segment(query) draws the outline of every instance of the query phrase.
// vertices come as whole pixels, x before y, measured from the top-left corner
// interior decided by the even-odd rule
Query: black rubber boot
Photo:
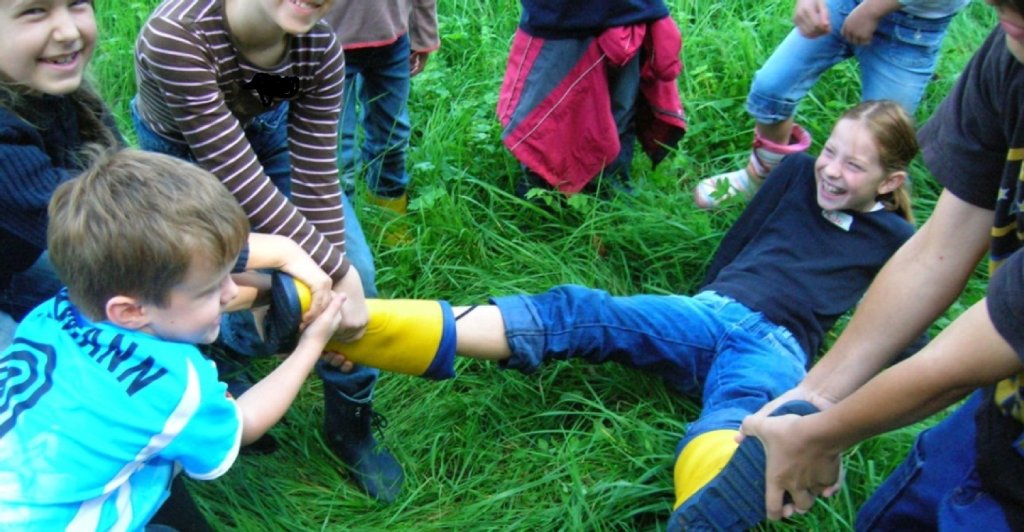
[[[385,425],[384,419],[373,412],[371,401],[357,402],[346,397],[325,382],[325,423],[324,432],[326,442],[351,473],[355,481],[367,494],[385,504],[389,504],[397,498],[405,476],[400,465],[391,453],[378,442],[373,433],[374,427],[382,438],[382,431]]]

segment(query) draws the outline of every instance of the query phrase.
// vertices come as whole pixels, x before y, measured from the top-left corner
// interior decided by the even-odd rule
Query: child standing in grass
[[[561,286],[541,295],[494,298],[492,306],[449,309],[446,303],[370,301],[370,320],[365,337],[354,344],[331,343],[327,349],[343,354],[344,358],[403,372],[437,378],[452,376],[454,354],[498,361],[504,367],[531,373],[546,360],[580,358],[596,363],[614,361],[660,374],[675,390],[702,398],[703,411],[681,440],[675,467],[676,504],[669,529],[713,527],[727,531],[751,526],[764,519],[764,512],[731,507],[720,489],[719,473],[732,459],[741,420],[798,382],[836,319],[855,305],[881,265],[912,235],[906,167],[918,152],[911,120],[899,104],[889,101],[868,101],[842,114],[817,161],[803,154],[782,162],[721,242],[700,292],[693,297],[653,295],[613,297],[603,291],[577,286]]]
[[[503,129],[502,142],[523,166],[525,174],[516,191],[522,197],[531,186],[553,187],[567,194],[580,191],[603,173],[613,189],[629,190],[629,171],[637,139],[656,165],[683,136],[686,126],[676,81],[681,71],[681,36],[663,0],[560,0],[552,1],[522,0],[522,15],[512,43],[496,110]]]
[[[411,131],[407,106],[410,89],[410,78],[422,72],[430,54],[440,46],[437,27],[436,0],[392,0],[373,2],[338,0],[326,18],[341,42],[346,60],[344,95],[339,128],[339,159],[344,186],[351,195],[358,166],[363,166],[372,202],[400,214],[405,214],[408,202],[407,189],[409,178],[406,169],[406,155]],[[357,143],[357,128],[362,125],[363,140]]]
[[[331,8],[332,0],[301,2],[285,0],[166,0],[157,7],[140,31],[135,52],[137,95],[131,108],[141,147],[192,160],[218,177],[241,205],[254,230],[286,236],[301,245],[334,281],[336,290],[348,294],[341,333],[358,338],[367,319],[363,294],[375,294],[373,261],[357,219],[339,185],[337,161],[337,129],[344,77],[344,60],[339,42],[321,17]],[[371,430],[373,388],[379,373],[371,368],[359,368],[347,374],[323,365],[317,369],[324,382],[325,410],[324,430],[329,445],[353,474],[357,483],[371,495],[387,503],[396,497],[402,483],[402,470],[392,455],[377,442]],[[257,342],[251,342],[251,322],[225,328],[226,345],[248,357],[271,354]]]
[[[946,29],[953,16],[967,5],[968,0],[797,0],[793,18],[796,26],[755,75],[747,100],[747,111],[755,120],[754,142],[748,163],[741,169],[702,180],[694,190],[695,201],[702,208],[711,208],[728,198],[738,195],[750,196],[784,156],[806,150],[812,142],[809,134],[794,121],[796,108],[824,72],[846,58],[857,57],[861,74],[862,100],[889,99],[898,101],[912,116],[934,71]]]
[[[101,156],[83,175],[58,187],[49,209],[48,241],[52,262],[66,288],[31,312],[18,329],[14,343],[0,355],[0,375],[4,397],[0,431],[0,526],[20,530],[140,530],[155,515],[179,469],[194,479],[209,480],[224,474],[237,457],[239,446],[254,441],[283,416],[340,320],[341,295],[335,295],[323,313],[305,330],[295,351],[252,389],[233,400],[211,364],[194,345],[213,341],[219,334],[221,312],[239,291],[231,276],[246,241],[249,223],[235,200],[211,174],[175,158],[131,150]]]
[[[967,401],[941,422],[920,434],[909,456],[876,491],[856,517],[859,530],[1024,530],[1024,326],[1024,245],[1021,178],[1024,135],[1021,105],[1024,100],[1024,1],[990,0],[998,11],[1000,27],[994,29],[920,133],[925,163],[944,188],[927,223],[885,266],[842,335],[802,383],[779,400],[812,400],[823,413],[803,418],[752,419],[744,423],[744,432],[764,440],[768,455],[767,515],[774,518],[810,508],[819,493],[837,480],[841,452],[860,440],[918,421],[970,394]],[[922,352],[882,372],[902,346],[941,315],[956,300],[987,250],[991,277],[986,296],[954,320]],[[783,493],[790,493],[793,504],[783,508]]]

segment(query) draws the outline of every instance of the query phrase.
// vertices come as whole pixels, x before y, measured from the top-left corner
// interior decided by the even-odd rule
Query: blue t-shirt
[[[0,528],[41,530],[86,529],[141,529],[167,497],[169,484],[178,467],[196,479],[212,479],[224,473],[235,460],[240,445],[241,419],[233,400],[229,398],[212,362],[204,358],[194,345],[166,341],[144,333],[123,329],[108,323],[93,323],[84,318],[68,299],[66,290],[33,310],[18,327],[13,344],[0,355]]]

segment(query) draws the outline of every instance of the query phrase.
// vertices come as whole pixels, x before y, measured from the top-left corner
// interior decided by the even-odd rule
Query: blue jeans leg
[[[980,481],[974,467],[976,447],[975,414],[982,401],[982,392],[978,391],[949,417],[919,435],[912,450],[904,461],[885,481],[865,504],[857,516],[856,529],[860,531],[937,530],[983,530],[990,532],[1010,530],[999,503],[982,490]]]
[[[841,36],[840,31],[845,15],[840,4],[844,2],[852,4],[852,0],[829,0],[828,5],[832,32],[814,39],[803,37],[797,29],[792,30],[755,74],[747,101],[747,112],[759,123],[775,123],[794,117],[798,103],[804,98],[823,73],[839,62],[851,56],[852,49]]]
[[[12,343],[18,323],[7,313],[0,311],[0,351],[4,350]]]
[[[21,321],[27,313],[43,302],[57,294],[62,285],[49,259],[48,252],[43,252],[29,268],[12,276],[11,280],[7,287],[0,291],[0,312],[6,313],[16,322]]]
[[[753,323],[766,323],[761,316],[734,301],[711,292],[703,292],[693,297],[649,295],[614,297],[604,291],[566,284],[541,294],[498,297],[492,300],[499,308],[505,323],[507,340],[512,354],[501,366],[525,372],[533,372],[546,360],[581,358],[593,363],[614,362],[659,374],[676,391],[693,396],[700,395],[721,348],[733,335],[746,334],[742,329]],[[752,345],[759,340],[745,340]]]
[[[718,352],[704,381],[701,412],[698,418],[689,425],[677,448],[677,454],[693,439],[706,432],[725,429],[738,430],[743,419],[798,384],[806,374],[807,357],[790,331],[767,320],[761,313],[753,312],[735,301],[719,306],[719,313],[729,318],[732,324],[720,343]]]
[[[793,117],[798,102],[803,99],[824,72],[842,60],[856,55],[860,64],[862,91],[861,100],[878,99],[894,99],[913,113],[934,70],[940,47],[951,17],[938,20],[923,19],[898,11],[885,16],[877,27],[871,44],[867,46],[853,46],[842,37],[840,31],[848,15],[860,3],[856,0],[828,0],[828,6],[832,31],[827,35],[813,39],[803,38],[795,28],[777,48],[755,76],[747,102],[747,111],[760,123],[774,123]]]
[[[367,298],[376,298],[378,293],[375,283],[375,269],[371,250],[349,198],[343,194],[343,205],[346,215],[346,255],[361,277],[364,293]],[[344,373],[328,364],[319,361],[316,370],[326,385],[331,386],[346,399],[356,402],[368,402],[372,400],[373,387],[380,374],[379,369],[358,365],[349,373]]]
[[[366,169],[366,180],[370,191],[376,196],[394,198],[405,193],[409,180],[406,170],[406,156],[411,130],[407,105],[410,85],[409,68],[410,47],[407,34],[385,46],[346,51],[346,64],[345,97],[340,126],[339,156],[344,180],[354,174],[356,167],[356,134],[357,122],[362,125],[364,135],[360,158]]]
[[[856,48],[856,55],[860,64],[862,87],[862,100],[889,99],[897,101],[910,113],[914,113],[929,82],[936,66],[941,47],[950,19],[934,20],[921,19],[901,12],[896,12],[886,17],[880,22],[870,46]]]

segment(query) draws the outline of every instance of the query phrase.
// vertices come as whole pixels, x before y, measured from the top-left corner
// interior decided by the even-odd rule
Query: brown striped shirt
[[[158,6],[140,32],[135,50],[138,113],[149,127],[170,140],[186,143],[199,164],[219,178],[244,208],[254,231],[285,235],[298,242],[336,282],[347,272],[349,264],[344,255],[345,232],[337,165],[337,127],[344,75],[344,60],[339,43],[328,26],[322,21],[306,34],[291,37],[283,60],[270,70],[251,63],[237,51],[228,32],[223,0],[166,0]],[[288,100],[288,146],[292,163],[291,201],[278,191],[265,173],[242,129],[255,117]],[[254,88],[242,88],[259,74],[298,78],[297,90],[287,96],[275,98],[266,105]]]

